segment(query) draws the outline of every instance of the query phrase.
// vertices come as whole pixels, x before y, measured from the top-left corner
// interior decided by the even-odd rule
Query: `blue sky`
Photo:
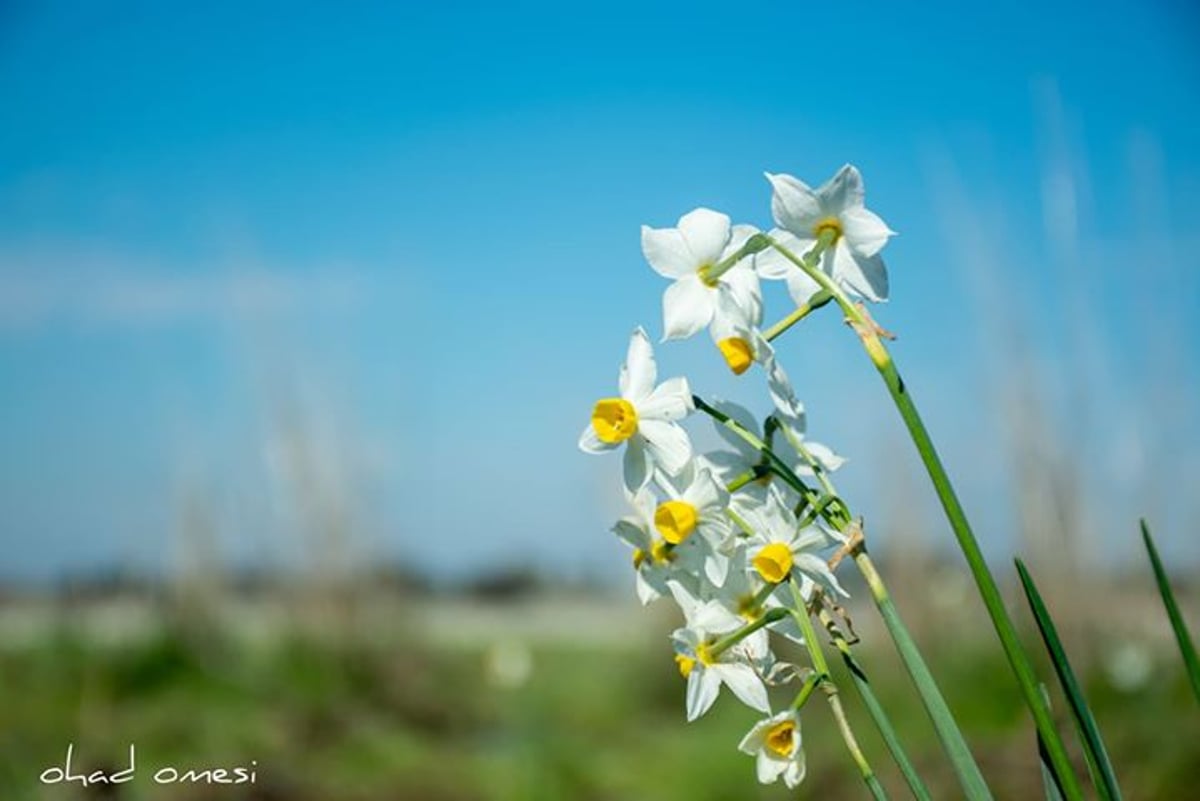
[[[180,529],[200,525],[231,560],[303,561],[323,529],[296,521],[344,519],[354,553],[397,555],[447,575],[526,561],[572,574],[615,571],[625,556],[604,531],[620,508],[618,465],[574,450],[593,398],[610,392],[630,329],[640,322],[658,337],[661,282],[640,259],[638,226],[664,226],[699,204],[765,227],[770,222],[765,170],[790,172],[817,184],[848,160],[865,172],[869,204],[902,234],[887,247],[894,299],[876,315],[901,336],[895,350],[995,554],[1014,546],[1008,393],[1028,383],[1046,408],[1046,451],[1077,469],[1089,518],[1100,522],[1099,557],[1125,554],[1135,514],[1161,519],[1168,550],[1195,557],[1183,526],[1200,512],[1187,489],[1197,464],[1197,359],[1183,344],[1197,337],[1200,229],[1200,19],[1185,3],[1042,3],[1021,7],[873,4],[635,4],[406,7],[360,4],[320,9],[284,4],[129,4],[118,10],[19,1],[0,12],[0,310],[0,575],[42,577],[105,563],[156,570],[180,564]],[[850,455],[842,490],[884,530],[895,502],[932,513],[929,496],[880,386],[831,313],[792,333],[782,352],[810,409],[814,434]],[[686,372],[703,394],[756,398],[715,365],[705,340],[663,347],[663,374]],[[996,369],[996,359],[1016,351],[1029,372]],[[770,286],[768,316],[787,312],[783,289]],[[949,541],[931,513],[930,542]]]

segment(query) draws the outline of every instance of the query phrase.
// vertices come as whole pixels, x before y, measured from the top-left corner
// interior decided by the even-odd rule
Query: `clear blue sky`
[[[1193,556],[1200,380],[1191,343],[1200,332],[1200,15],[1187,3],[892,4],[783,3],[472,6],[129,3],[120,8],[17,1],[0,9],[0,339],[0,575],[35,577],[111,563],[157,569],[177,564],[180,520],[207,516],[230,559],[298,560],[297,519],[317,513],[349,521],[359,551],[400,556],[448,575],[527,560],[574,574],[615,570],[625,556],[605,532],[619,506],[619,465],[574,450],[593,398],[610,392],[630,328],[641,322],[658,337],[661,282],[640,260],[638,226],[667,225],[698,204],[719,208],[740,221],[769,225],[768,169],[819,182],[848,160],[864,170],[870,205],[902,234],[887,247],[894,298],[877,316],[900,336],[896,352],[995,554],[1013,545],[1003,393],[1024,381],[1039,387],[1061,454],[1095,491],[1104,552],[1121,555],[1139,510],[1162,517],[1169,549]],[[882,526],[893,505],[929,507],[921,476],[896,484],[915,464],[879,385],[831,313],[795,333],[783,353],[811,412],[813,432],[851,457],[842,488]],[[744,395],[700,340],[660,350],[663,374],[686,372],[704,394]],[[1036,379],[985,366],[1011,342],[1025,353]],[[769,317],[787,312],[782,287],[770,286]]]

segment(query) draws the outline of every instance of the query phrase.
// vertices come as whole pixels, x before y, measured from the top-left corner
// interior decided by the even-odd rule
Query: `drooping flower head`
[[[594,405],[590,423],[579,439],[579,448],[590,453],[606,452],[625,444],[624,479],[627,491],[632,495],[647,484],[656,465],[669,475],[678,475],[688,464],[692,451],[690,440],[678,421],[695,409],[686,377],[671,378],[656,386],[657,370],[651,345],[644,330],[639,327],[632,334],[626,359],[619,376],[619,397],[602,399]]]
[[[859,171],[851,165],[844,165],[832,179],[815,190],[791,175],[766,173],[773,189],[772,211],[777,227],[770,235],[799,257],[812,248],[823,234],[832,238],[832,245],[823,254],[820,264],[822,270],[840,287],[853,296],[874,302],[885,301],[888,295],[888,279],[885,266],[879,252],[894,233],[878,216],[865,207],[863,182]],[[787,279],[790,294],[798,305],[807,301],[819,288],[816,282],[772,248],[755,256],[755,267],[762,278]]]
[[[743,739],[739,745],[739,751],[756,757],[757,779],[764,784],[774,783],[781,775],[788,788],[793,789],[800,784],[806,774],[806,763],[801,740],[800,721],[795,711],[789,710],[758,722]]]

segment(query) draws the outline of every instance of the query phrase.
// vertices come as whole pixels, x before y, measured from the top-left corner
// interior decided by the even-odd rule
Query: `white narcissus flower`
[[[691,442],[678,421],[694,410],[692,395],[686,377],[671,378],[656,386],[657,370],[651,345],[644,330],[639,327],[632,334],[626,359],[619,376],[620,397],[602,399],[595,404],[590,423],[579,440],[579,447],[586,452],[597,453],[613,450],[625,442],[624,467],[625,487],[632,495],[646,485],[656,465],[669,475],[678,475],[687,465],[692,455]]]
[[[664,340],[690,337],[709,325],[717,311],[717,288],[724,286],[731,290],[739,303],[756,319],[761,319],[761,295],[758,278],[749,261],[742,260],[715,278],[710,273],[723,260],[732,257],[756,231],[751,225],[732,226],[729,216],[704,208],[698,208],[680,218],[676,228],[655,229],[643,225],[641,235],[643,253],[652,268],[661,275],[675,281],[663,295]]]
[[[643,489],[629,498],[633,513],[617,522],[612,531],[632,548],[632,561],[636,577],[636,593],[643,606],[666,593],[668,581],[681,582],[691,591],[698,591],[700,572],[708,555],[702,538],[690,538],[677,545],[655,536],[655,514],[657,499],[648,489]]]
[[[800,784],[806,773],[805,757],[802,747],[799,717],[795,711],[789,710],[758,722],[743,739],[739,745],[739,751],[756,757],[756,771],[758,780],[764,784],[774,783],[781,775],[788,788],[793,790]]]
[[[682,675],[687,679],[687,720],[693,721],[705,713],[715,701],[723,683],[746,705],[763,712],[769,712],[769,702],[764,682],[752,665],[769,661],[768,634],[761,628],[726,650],[714,655],[712,648],[720,639],[742,628],[745,622],[715,599],[703,603],[676,581],[667,583],[685,617],[686,625],[671,634],[676,652],[676,662]]]
[[[830,232],[834,241],[821,258],[820,269],[841,288],[852,295],[873,302],[885,301],[888,295],[888,279],[885,266],[879,252],[894,232],[874,213],[865,208],[863,183],[859,171],[851,165],[844,165],[831,180],[815,190],[793,176],[784,174],[765,174],[773,186],[772,211],[777,227],[770,235],[799,258],[812,248],[823,233]],[[762,278],[787,279],[790,294],[798,305],[803,304],[819,289],[817,282],[772,248],[755,255],[755,268]]]
[[[768,583],[781,584],[794,574],[798,580],[802,596],[807,599],[815,585],[819,584],[844,596],[848,595],[842,587],[819,552],[838,541],[824,524],[819,522],[801,527],[794,513],[786,505],[776,487],[770,486],[765,501],[749,518],[754,531],[747,544],[749,567]]]
[[[656,505],[653,514],[653,525],[662,539],[675,547],[695,539],[692,533],[697,533],[704,543],[704,574],[712,584],[719,587],[723,584],[728,573],[730,542],[734,535],[732,524],[726,513],[730,495],[714,477],[712,466],[698,458],[674,480],[669,477],[659,478],[658,483],[669,497]]]

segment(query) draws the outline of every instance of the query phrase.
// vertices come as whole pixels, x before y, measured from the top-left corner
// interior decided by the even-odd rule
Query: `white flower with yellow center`
[[[756,231],[751,225],[732,226],[729,216],[704,208],[698,208],[680,218],[676,228],[655,229],[643,225],[641,235],[643,253],[652,268],[661,275],[674,281],[663,295],[664,340],[690,337],[711,323],[717,311],[717,289],[723,286],[729,288],[740,303],[757,319],[761,319],[761,294],[758,278],[748,258],[730,266],[726,264]]]
[[[828,472],[836,471],[847,461],[826,445],[806,438],[806,414],[804,405],[798,398],[785,371],[774,355],[770,354],[763,363],[768,377],[769,393],[776,410],[775,415],[786,440],[797,452],[806,451],[818,469]],[[802,457],[793,469],[798,475],[809,476],[815,474],[814,465]]]
[[[795,576],[799,581],[802,595],[807,599],[814,585],[820,585],[843,595],[847,595],[820,553],[838,541],[822,522],[802,526],[792,511],[787,506],[776,487],[770,486],[765,503],[753,512],[749,520],[754,530],[747,544],[748,568],[768,583],[778,585]]]
[[[629,499],[634,513],[616,522],[612,531],[632,548],[632,563],[635,571],[637,596],[644,606],[667,592],[667,581],[676,581],[696,592],[699,588],[699,575],[707,556],[704,542],[699,538],[684,538],[674,543],[656,534],[656,518],[657,498],[647,489],[642,489]]]
[[[624,477],[626,489],[632,494],[645,486],[656,465],[669,475],[678,475],[687,465],[692,455],[692,446],[686,433],[677,422],[694,410],[692,395],[686,377],[671,378],[656,386],[657,370],[651,345],[644,330],[639,327],[632,334],[626,359],[619,376],[619,397],[602,399],[595,404],[590,423],[579,440],[580,449],[592,453],[606,452],[625,444]]]
[[[789,710],[758,722],[743,739],[739,745],[739,751],[756,757],[756,771],[758,780],[764,784],[774,783],[781,775],[789,789],[795,789],[805,777],[806,770],[805,757],[802,746],[799,716],[795,711]]]
[[[715,600],[702,602],[677,582],[667,584],[685,616],[686,625],[672,634],[678,669],[687,681],[687,720],[693,721],[705,713],[715,702],[722,684],[727,685],[737,698],[750,707],[763,712],[769,712],[769,702],[764,682],[752,665],[769,659],[768,636],[765,629],[760,629],[734,645],[718,653],[714,648],[721,639],[741,629],[746,622]]]
[[[726,579],[729,563],[728,554],[731,550],[734,537],[733,525],[726,512],[730,496],[714,476],[712,467],[702,458],[697,458],[675,479],[660,477],[657,482],[668,497],[657,504],[653,516],[654,527],[663,540],[674,545],[680,545],[698,536],[704,540],[704,574],[712,584],[719,587]]]
[[[821,257],[820,268],[837,285],[851,295],[875,302],[886,300],[888,295],[888,279],[885,266],[879,252],[894,233],[879,217],[865,207],[862,177],[855,167],[845,164],[831,180],[815,190],[793,176],[784,174],[765,174],[773,186],[772,211],[777,227],[769,234],[799,258],[809,252],[823,234],[832,237],[832,244]],[[755,269],[762,278],[787,279],[790,294],[798,305],[807,301],[819,288],[816,282],[779,253],[772,248],[755,255]]]

